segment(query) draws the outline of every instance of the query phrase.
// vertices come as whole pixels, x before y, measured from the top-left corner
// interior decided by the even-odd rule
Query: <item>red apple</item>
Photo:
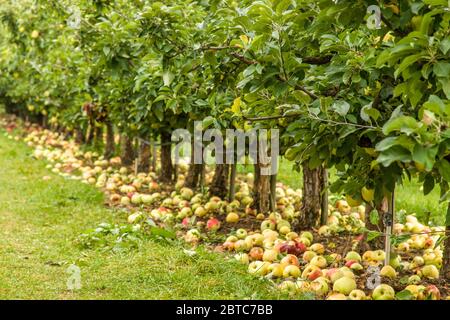
[[[206,226],[208,230],[213,231],[217,231],[220,227],[220,221],[218,219],[214,218],[210,218],[207,222]]]
[[[264,252],[264,250],[262,248],[258,247],[254,247],[250,250],[249,255],[250,259],[254,261],[257,260],[262,260]]]

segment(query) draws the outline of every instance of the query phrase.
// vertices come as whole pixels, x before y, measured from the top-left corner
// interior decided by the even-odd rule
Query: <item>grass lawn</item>
[[[145,240],[139,249],[120,254],[95,250],[83,250],[73,241],[87,229],[95,227],[102,222],[125,223],[126,214],[106,209],[103,205],[103,195],[94,188],[75,181],[70,181],[49,173],[44,162],[30,158],[31,150],[22,143],[9,140],[0,132],[0,299],[213,299],[280,298],[268,282],[255,279],[247,273],[246,267],[233,261],[225,261],[223,256],[200,249],[192,258],[183,252],[182,244],[169,244]],[[82,289],[78,291],[69,291],[66,284],[69,274],[65,271],[73,262],[81,268]],[[47,175],[52,179],[46,182],[42,178]]]

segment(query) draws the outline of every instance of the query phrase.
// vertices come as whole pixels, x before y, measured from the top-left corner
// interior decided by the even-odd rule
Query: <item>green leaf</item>
[[[439,46],[441,51],[442,51],[443,54],[447,54],[447,53],[450,49],[450,36],[448,36],[448,37],[441,41],[440,46]]]
[[[435,64],[434,63],[433,70],[434,74],[438,77],[443,77],[447,78],[450,77],[450,63],[440,61]]]
[[[376,150],[381,152],[386,150],[394,146],[398,145],[403,147],[409,150],[409,151],[413,151],[415,144],[414,140],[411,138],[407,136],[401,135],[403,136],[389,137],[384,139],[378,143],[375,147]]]
[[[401,73],[407,68],[414,63],[420,60],[424,55],[424,54],[422,51],[421,53],[413,55],[411,55],[405,58],[399,66],[394,73],[394,77],[397,78],[400,73]]]
[[[431,174],[427,174],[425,177],[425,179],[423,185],[423,191],[424,195],[426,195],[430,193],[434,188],[435,184],[433,176]]]
[[[412,156],[412,160],[419,163],[424,164],[426,169],[430,171],[433,167],[435,162],[435,158],[438,150],[438,146],[430,147],[426,147],[420,144],[416,144],[413,151]]]
[[[439,81],[442,87],[442,89],[448,100],[449,98],[450,100],[450,77],[446,78],[439,78]]]
[[[409,116],[400,116],[387,122],[383,127],[383,133],[388,136],[391,132],[398,131],[405,133],[405,134],[409,135],[419,129],[420,127],[419,123],[413,118]]]
[[[438,163],[438,169],[442,177],[448,182],[450,182],[450,162],[444,159],[441,159]]]
[[[350,104],[345,101],[341,100],[337,100],[339,101],[334,102],[332,106],[332,109],[340,115],[343,116],[345,116],[348,112],[350,108]]]
[[[396,294],[396,298],[399,300],[410,300],[414,299],[414,297],[412,293],[408,290],[402,290]]]
[[[150,227],[150,231],[151,235],[161,237],[170,239],[174,239],[176,238],[176,234],[172,231],[158,227],[152,226],[154,227]]]
[[[377,161],[386,167],[390,166],[393,162],[399,161],[403,162],[407,162],[411,161],[411,152],[406,149],[400,146],[393,146],[393,147],[383,152],[378,156]]]

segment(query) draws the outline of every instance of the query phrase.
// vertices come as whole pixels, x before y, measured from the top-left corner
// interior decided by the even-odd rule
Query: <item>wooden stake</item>
[[[229,188],[229,201],[231,202],[234,200],[235,196],[235,188],[236,180],[237,164],[235,160],[231,165],[230,183]]]
[[[270,208],[271,212],[275,212],[276,210],[276,190],[277,174],[273,174],[270,178]]]
[[[395,190],[393,190],[392,194],[391,192],[390,198],[388,202],[388,211],[385,215],[385,266],[389,265],[390,261],[391,251],[391,238],[393,222],[394,218],[395,206]]]

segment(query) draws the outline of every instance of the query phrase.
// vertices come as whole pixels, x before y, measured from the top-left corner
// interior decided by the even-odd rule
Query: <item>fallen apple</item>
[[[420,273],[421,273],[423,277],[430,279],[438,279],[439,277],[439,272],[438,268],[434,265],[430,264],[431,265],[426,265],[421,269]]]
[[[278,251],[274,249],[267,249],[266,251],[265,249],[262,259],[263,261],[272,262],[276,261],[278,257]]]
[[[372,294],[372,298],[375,300],[393,300],[395,297],[395,293],[394,289],[390,286],[386,284],[380,284],[373,290]]]
[[[327,265],[327,260],[322,256],[314,256],[309,263],[312,265],[314,265],[322,269],[323,267],[324,269]]]
[[[206,226],[209,231],[216,231],[220,228],[221,224],[219,220],[215,218],[210,218],[207,222]]]
[[[367,298],[367,297],[364,291],[357,289],[355,289],[350,292],[349,297],[350,300],[366,300]]]
[[[351,291],[356,289],[356,283],[354,279],[349,277],[343,276],[345,277],[340,278],[334,282],[333,287],[333,291],[335,291],[343,294],[348,295]]]
[[[226,222],[229,223],[237,223],[239,220],[239,216],[238,214],[234,212],[231,212],[227,214],[226,218]]]
[[[328,283],[327,279],[323,277],[319,277],[311,282],[310,287],[314,293],[318,296],[323,296],[327,294],[329,290]]]
[[[290,265],[286,265],[283,270],[283,277],[286,278],[296,278],[300,277],[301,273],[300,269],[297,265],[289,264]],[[281,263],[282,265],[284,264],[282,263]]]
[[[262,248],[258,247],[253,247],[250,251],[248,255],[249,255],[250,259],[254,261],[255,260],[262,260],[264,252],[264,250]]]
[[[392,266],[388,265],[386,265],[381,269],[380,274],[381,276],[386,277],[391,279],[395,279],[397,276],[397,274],[395,270]]]

